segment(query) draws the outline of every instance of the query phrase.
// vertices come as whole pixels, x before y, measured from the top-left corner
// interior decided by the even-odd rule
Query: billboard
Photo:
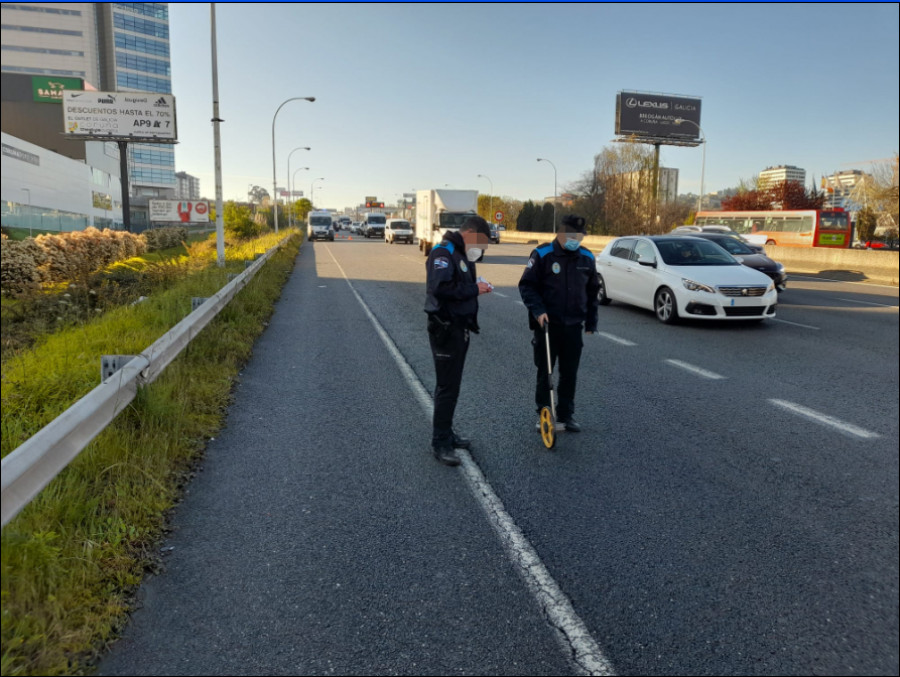
[[[209,223],[209,205],[207,201],[188,201],[158,200],[150,199],[149,204],[149,221],[154,222],[208,223]]]
[[[668,138],[682,140],[698,140],[700,136],[699,132],[701,105],[700,98],[688,98],[669,95],[632,92],[619,92],[616,101],[616,114],[615,133],[619,135],[635,135],[639,137]],[[675,125],[676,119],[682,119],[686,121]]]
[[[84,90],[84,81],[78,78],[59,77],[33,76],[32,81],[33,101],[39,102],[61,103],[63,99],[63,92],[67,90]]]
[[[105,138],[151,140],[163,142],[177,142],[177,132],[174,96],[170,94],[123,92],[77,91],[63,90],[64,130],[66,135],[91,138]]]

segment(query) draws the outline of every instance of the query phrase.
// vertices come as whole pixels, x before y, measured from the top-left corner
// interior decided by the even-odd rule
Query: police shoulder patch
[[[440,257],[433,260],[433,269],[437,270],[440,269],[445,269],[449,267],[449,259],[444,257]]]
[[[526,263],[526,268],[532,268],[534,264],[535,261],[533,255],[529,260],[527,264]]]
[[[459,263],[460,269],[464,272],[468,272],[468,267],[465,261],[460,261],[460,265]]]

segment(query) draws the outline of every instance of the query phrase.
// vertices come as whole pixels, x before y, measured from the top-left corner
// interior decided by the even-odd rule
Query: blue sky
[[[614,139],[615,99],[619,90],[657,92],[700,97],[707,144],[705,185],[707,192],[732,187],[770,165],[791,164],[806,169],[808,179],[841,170],[870,167],[864,161],[891,157],[900,145],[898,4],[218,4],[216,8],[224,198],[245,199],[250,183],[272,190],[272,118],[279,105],[290,97],[315,96],[316,102],[290,102],[281,109],[276,124],[278,186],[286,184],[288,152],[303,145],[313,149],[292,154],[291,173],[296,173],[296,188],[308,192],[314,178],[317,207],[353,207],[370,194],[391,203],[404,191],[448,186],[489,192],[490,184],[476,175],[489,175],[496,194],[534,200],[553,194],[553,168],[535,158],[549,158],[557,167],[559,191],[591,167],[593,156]],[[177,169],[200,177],[202,194],[214,198],[210,17],[209,4],[173,2],[170,6],[173,83],[178,113]],[[699,192],[702,150],[662,147],[661,164],[680,169],[679,192]]]

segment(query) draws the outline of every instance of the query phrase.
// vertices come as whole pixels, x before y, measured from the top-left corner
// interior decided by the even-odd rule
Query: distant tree
[[[312,208],[312,204],[308,198],[302,198],[291,203],[291,206],[294,222],[303,224]]]
[[[254,184],[251,188],[249,192],[249,196],[252,203],[256,203],[258,205],[262,203],[263,199],[269,197],[269,194],[266,189]]]
[[[755,189],[740,192],[736,195],[722,199],[722,211],[762,211],[771,209],[771,202],[766,195]]]
[[[248,239],[259,235],[261,229],[259,224],[255,221],[251,212],[249,206],[237,203],[233,201],[227,201],[224,206],[223,218],[225,230],[229,233],[241,239]]]
[[[533,201],[529,200],[524,203],[516,221],[516,229],[523,232],[532,232],[534,223],[535,207]]]
[[[652,147],[637,143],[621,143],[604,149],[594,158],[594,172],[597,192],[603,196],[599,222],[596,227],[600,234],[623,235],[646,232],[655,208],[652,186],[654,160]]]
[[[824,194],[813,188],[806,190],[801,182],[785,180],[766,187],[746,190],[722,201],[722,209],[726,211],[756,211],[777,209],[821,209],[824,203]]]
[[[554,208],[552,202],[544,202],[543,204],[536,213],[535,226],[533,230],[537,232],[548,233],[552,233],[553,231]]]
[[[866,242],[873,238],[878,222],[877,216],[873,210],[867,207],[865,207],[856,214],[856,236],[859,241]]]

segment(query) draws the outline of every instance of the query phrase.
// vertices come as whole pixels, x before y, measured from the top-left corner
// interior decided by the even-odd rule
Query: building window
[[[117,48],[141,52],[156,56],[160,56],[168,58],[170,54],[168,43],[122,33],[115,33],[115,44]]]
[[[116,7],[135,13],[160,19],[168,20],[168,10],[165,3],[114,3]]]
[[[120,51],[116,51],[116,61],[118,67],[166,76],[170,76],[170,63],[141,56],[128,54]]]
[[[114,12],[114,27],[121,29],[165,39],[169,39],[169,28],[167,24],[131,16],[121,14]]]
[[[69,56],[84,57],[85,53],[83,51],[63,50],[14,45],[2,45],[2,51],[11,51],[46,54],[54,55]]]
[[[33,74],[46,75],[67,76],[83,78],[87,76],[84,71],[73,71],[58,69],[21,67],[4,65],[3,71]]]
[[[46,7],[40,6],[39,4],[21,5],[10,3],[2,3],[2,9],[6,9],[53,14],[73,16],[80,16],[82,15],[81,11]]]
[[[167,79],[154,78],[149,76],[140,75],[132,73],[117,72],[117,88],[121,88],[164,93],[171,93],[171,81]]]
[[[0,27],[4,30],[41,33],[59,35],[63,35],[83,37],[83,31],[46,28],[27,26],[20,26],[8,24],[2,24]]]

